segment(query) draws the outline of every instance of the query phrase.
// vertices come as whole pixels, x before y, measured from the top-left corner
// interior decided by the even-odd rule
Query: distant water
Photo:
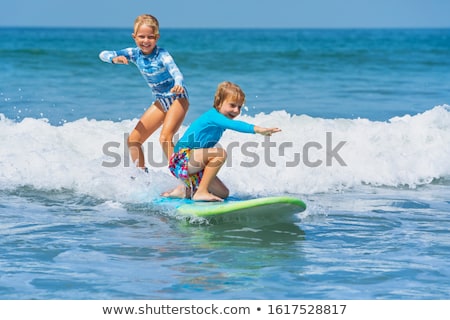
[[[220,145],[228,149],[229,161],[219,174],[235,197],[246,198],[274,195],[291,195],[304,199],[309,209],[298,216],[298,223],[261,228],[186,222],[171,208],[158,204],[159,193],[177,184],[165,167],[156,134],[145,145],[150,176],[143,175],[130,166],[124,140],[152,99],[151,93],[135,67],[102,63],[98,58],[99,51],[132,47],[131,29],[32,29],[4,28],[0,30],[0,245],[0,296],[4,299],[450,299],[450,29],[394,30],[210,30],[162,29],[159,45],[171,52],[185,77],[191,100],[190,109],[180,135],[191,121],[211,107],[215,88],[223,79],[239,83],[248,97],[241,119],[264,126],[279,126],[283,131],[269,139],[227,131]]]

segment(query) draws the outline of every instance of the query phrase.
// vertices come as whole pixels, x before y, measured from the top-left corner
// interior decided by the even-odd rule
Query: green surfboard
[[[270,224],[293,221],[295,220],[295,214],[302,212],[306,209],[305,203],[301,200],[297,198],[285,196],[278,196],[276,197],[266,197],[254,199],[237,201],[211,202],[195,202],[187,204],[183,204],[177,207],[177,212],[183,215],[204,218],[211,222],[216,223],[228,222],[243,223],[256,222]]]

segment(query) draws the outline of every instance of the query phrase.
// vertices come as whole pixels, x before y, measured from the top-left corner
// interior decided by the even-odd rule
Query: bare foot
[[[198,191],[193,195],[192,200],[196,201],[200,201],[219,202],[223,201],[223,199],[212,194],[207,192],[208,193],[199,193]]]
[[[187,191],[185,186],[184,185],[180,185],[170,191],[163,192],[161,195],[161,196],[171,198],[187,198]]]

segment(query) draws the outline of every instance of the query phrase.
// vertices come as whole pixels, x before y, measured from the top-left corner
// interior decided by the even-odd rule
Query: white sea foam
[[[450,107],[446,105],[436,107],[423,113],[393,118],[385,122],[377,122],[364,119],[333,119],[313,118],[306,115],[292,115],[282,111],[241,117],[242,120],[263,126],[280,127],[283,132],[275,134],[268,140],[262,136],[227,131],[220,143],[228,152],[228,162],[220,171],[220,177],[230,188],[233,194],[247,196],[294,193],[299,194],[310,194],[352,188],[365,184],[395,187],[401,186],[414,187],[440,179],[447,180],[450,176]],[[178,184],[163,164],[161,149],[158,142],[158,133],[152,136],[144,146],[150,169],[150,175],[142,173],[130,164],[124,148],[125,135],[133,128],[137,120],[126,120],[119,122],[82,119],[59,126],[54,126],[44,119],[27,118],[18,123],[0,115],[0,189],[7,189],[28,185],[38,189],[69,189],[103,199],[122,202],[136,202],[157,197],[161,192]],[[186,130],[184,125],[179,132]]]

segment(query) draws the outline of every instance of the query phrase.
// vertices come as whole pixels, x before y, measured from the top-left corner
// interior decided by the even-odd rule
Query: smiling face
[[[159,35],[157,31],[154,27],[149,26],[145,24],[141,24],[136,30],[136,32],[132,34],[133,39],[135,40],[136,44],[141,50],[144,55],[151,54],[155,48],[158,40],[159,39]]]
[[[233,119],[239,115],[242,107],[245,101],[245,95],[241,88],[237,85],[233,83],[225,81],[219,84],[215,96],[214,103],[214,107],[222,114],[231,119]]]
[[[239,115],[243,104],[243,100],[236,99],[232,97],[225,99],[222,103],[218,108],[219,112],[224,115],[228,118],[233,119]]]

